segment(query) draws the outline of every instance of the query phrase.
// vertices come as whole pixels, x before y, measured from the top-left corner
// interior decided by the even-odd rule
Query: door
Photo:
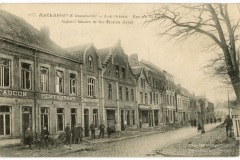
[[[29,127],[31,131],[32,129],[32,111],[31,107],[24,106],[23,108],[22,106],[22,129],[23,141],[25,145],[25,133]]]
[[[71,128],[72,128],[76,125],[77,121],[76,122],[77,116],[77,109],[75,108],[71,108]]]
[[[124,110],[121,110],[121,131],[124,131],[125,127],[124,126]]]
[[[115,110],[107,110],[107,125],[111,126],[115,126]]]
[[[84,125],[85,137],[89,137],[89,109],[84,109]]]
[[[158,126],[159,122],[159,114],[158,116],[159,111],[158,110],[154,110],[154,120],[155,126]]]

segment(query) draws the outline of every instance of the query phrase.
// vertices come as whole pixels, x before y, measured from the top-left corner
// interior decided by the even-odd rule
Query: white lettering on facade
[[[26,97],[27,96],[27,92],[18,91],[6,90],[1,90],[0,94],[1,94],[5,96],[15,96]]]
[[[58,100],[62,100],[75,101],[76,98],[75,97],[65,96],[55,95],[45,94],[41,94],[41,98],[44,99],[49,99]]]

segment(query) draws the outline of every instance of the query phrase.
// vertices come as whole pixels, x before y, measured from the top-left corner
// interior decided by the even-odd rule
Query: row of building
[[[34,133],[39,134],[45,125],[51,134],[58,134],[64,131],[66,124],[69,123],[73,126],[80,123],[84,129],[84,136],[89,136],[89,127],[92,122],[97,129],[102,122],[106,125],[114,126],[118,122],[121,126],[121,130],[136,129],[159,126],[168,123],[186,123],[193,119],[199,119],[201,110],[200,108],[199,99],[204,100],[204,118],[214,118],[214,105],[207,101],[206,97],[198,97],[191,94],[184,88],[174,83],[174,76],[166,71],[162,70],[158,67],[150,62],[143,60],[139,61],[136,53],[129,56],[125,53],[119,40],[115,45],[107,48],[98,49],[92,44],[81,45],[63,49],[55,43],[49,37],[49,29],[43,26],[40,31],[36,29],[24,20],[14,15],[3,10],[0,10],[0,141],[12,140],[21,141],[25,132],[28,127],[32,129]]]

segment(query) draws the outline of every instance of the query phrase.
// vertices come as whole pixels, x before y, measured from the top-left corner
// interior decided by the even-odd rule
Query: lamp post
[[[202,133],[201,131],[202,134],[205,133],[204,125],[204,121],[203,117],[204,113],[204,107],[205,103],[204,100],[199,100],[201,109],[201,114],[202,128]]]

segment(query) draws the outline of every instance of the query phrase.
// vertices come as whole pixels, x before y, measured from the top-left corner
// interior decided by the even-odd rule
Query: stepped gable
[[[41,51],[55,54],[63,56],[69,58],[73,58],[69,53],[59,46],[48,37],[45,36],[42,32],[38,30],[28,23],[23,19],[4,10],[0,10],[0,38],[11,42],[26,46],[27,47],[36,49]]]
[[[92,43],[86,43],[88,44],[84,44],[71,47],[65,48],[66,51],[73,56],[82,62],[83,62],[84,53],[86,49],[92,45]]]

